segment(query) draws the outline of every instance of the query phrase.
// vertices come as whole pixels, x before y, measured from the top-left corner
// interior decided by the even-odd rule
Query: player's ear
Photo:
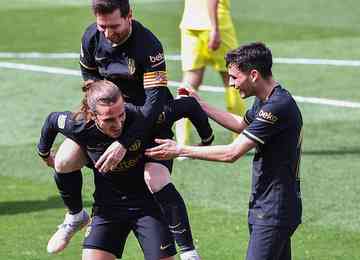
[[[249,77],[252,83],[256,83],[255,82],[258,77],[258,71],[254,69],[250,71],[250,73]]]
[[[96,112],[91,111],[89,112],[91,120],[95,121],[96,119]]]

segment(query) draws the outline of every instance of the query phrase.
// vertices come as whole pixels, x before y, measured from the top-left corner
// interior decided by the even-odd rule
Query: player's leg
[[[155,214],[151,214],[144,216],[138,219],[133,227],[133,231],[143,251],[145,260],[156,260],[160,259],[165,260],[175,260],[174,256],[176,255],[176,249],[175,245],[174,240],[167,226],[161,219],[161,214],[157,209]]]
[[[67,245],[74,234],[85,226],[86,226],[89,221],[89,217],[87,213],[83,208],[81,192],[82,186],[82,175],[80,169],[85,165],[87,160],[85,155],[78,144],[69,139],[65,139],[58,150],[55,159],[55,168],[54,179],[62,199],[68,210],[64,221],[48,242],[47,249],[48,253],[57,253],[63,250]]]
[[[182,85],[185,87],[190,87],[196,90],[198,90],[199,86],[201,85],[204,73],[204,68],[200,68],[202,69],[199,69],[188,71],[183,72],[183,78]],[[184,119],[177,120],[175,129],[177,142],[180,144],[189,144],[190,140],[191,130],[191,123],[188,119]]]
[[[96,212],[94,217],[93,216],[91,224],[87,228],[83,244],[82,259],[85,260],[111,260],[122,257],[123,252],[127,238],[131,230],[131,223],[128,221],[117,221],[96,215]]]
[[[82,254],[82,260],[115,260],[116,258],[116,256],[110,253],[103,250],[95,249],[83,249]]]
[[[164,115],[165,122],[162,123],[167,127],[171,128],[174,123],[175,122],[183,118],[188,118],[195,127],[201,139],[201,143],[198,145],[210,145],[214,139],[214,135],[208,119],[207,114],[203,110],[200,105],[194,97],[185,96],[171,101],[164,107]]]
[[[183,198],[171,182],[170,175],[172,161],[163,161],[161,162],[147,162],[145,165],[145,181],[161,209],[166,222],[168,223],[170,231],[172,234],[180,251],[180,259],[185,260],[190,259],[194,260],[201,259],[195,249],[194,245],[187,211]]]
[[[183,74],[182,84],[186,87],[191,87],[197,90],[201,84],[203,79],[205,68],[205,59],[203,51],[204,48],[207,47],[207,42],[203,39],[202,35],[203,31],[185,30],[181,30],[181,58]],[[176,138],[178,143],[183,144],[188,144],[189,142],[191,131],[191,123],[186,119],[180,119],[176,124]]]
[[[288,250],[289,248],[289,240],[295,229],[290,227],[277,227],[273,226],[253,225],[249,225],[250,237],[247,253],[247,256],[246,260],[291,260],[291,255]]]
[[[68,173],[81,169],[87,162],[87,158],[78,144],[72,140],[68,138],[66,138],[62,144],[60,146],[56,153],[55,162],[55,170],[64,173]]]

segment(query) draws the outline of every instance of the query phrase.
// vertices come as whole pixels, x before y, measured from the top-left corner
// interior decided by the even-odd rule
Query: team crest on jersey
[[[134,74],[136,69],[135,64],[135,60],[131,58],[128,58],[128,67],[130,75],[133,75]]]
[[[139,140],[135,140],[135,142],[129,147],[129,151],[133,151],[131,152],[139,150],[141,146],[141,141]]]
[[[156,71],[155,74],[155,80],[159,82],[167,81],[167,79],[166,74],[162,71]]]
[[[60,129],[64,129],[65,127],[65,126],[67,115],[63,114],[59,115],[57,122],[58,126]]]

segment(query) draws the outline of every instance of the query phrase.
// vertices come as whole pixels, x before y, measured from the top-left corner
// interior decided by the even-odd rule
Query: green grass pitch
[[[52,179],[51,170],[44,166],[36,154],[36,145],[43,120],[50,111],[76,108],[80,100],[80,77],[0,68],[0,184],[0,259],[23,260],[64,259],[80,259],[83,232],[78,233],[64,252],[56,256],[47,255],[46,248],[48,239],[63,219],[65,211]],[[360,205],[358,201],[360,192],[360,164],[359,155],[360,109],[305,103],[298,103],[303,113],[305,134],[301,167],[303,200],[303,223],[293,237],[293,259],[300,260],[353,260],[360,259]],[[232,0],[232,12],[240,43],[261,40],[271,47],[274,57],[360,60],[360,3],[355,0],[340,1],[330,0],[303,0],[236,1]],[[247,221],[247,206],[250,184],[251,154],[232,164],[213,163],[190,160],[175,163],[173,179],[187,203],[197,247],[205,260],[227,260],[244,259],[248,240]],[[0,16],[0,52],[78,52],[81,34],[87,24],[93,21],[89,6],[90,0],[13,0],[1,1]],[[359,79],[359,67],[319,65],[298,65],[274,64],[274,76],[296,96],[325,98],[356,102],[360,102]],[[179,24],[183,5],[182,0],[132,0],[135,17],[151,29],[162,41],[167,54],[178,54],[180,50]],[[58,67],[78,70],[77,59],[26,59],[0,58],[0,64],[6,62]],[[142,259],[141,251],[132,236],[126,246],[123,259],[128,260]],[[91,208],[92,179],[90,171],[86,171],[83,193],[86,207]],[[168,61],[169,79],[180,82],[181,76],[179,61]],[[216,134],[216,144],[222,144],[231,142],[231,134],[213,123]],[[223,94],[202,91],[200,95],[220,107],[224,107]],[[209,68],[204,83],[210,85],[220,85],[219,77]]]

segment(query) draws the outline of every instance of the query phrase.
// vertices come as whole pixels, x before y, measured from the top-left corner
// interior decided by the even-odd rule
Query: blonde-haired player
[[[185,0],[185,5],[182,20],[180,25],[181,31],[181,55],[183,75],[183,86],[187,87],[191,87],[197,91],[202,82],[206,66],[211,65],[215,70],[219,72],[223,81],[225,89],[225,99],[228,112],[236,114],[243,115],[245,111],[245,104],[236,90],[228,86],[229,80],[224,57],[228,50],[235,49],[238,45],[236,35],[230,12],[230,0]],[[176,126],[176,135],[178,143],[183,144],[188,144],[191,130],[191,125],[190,121],[186,119],[181,119]]]

